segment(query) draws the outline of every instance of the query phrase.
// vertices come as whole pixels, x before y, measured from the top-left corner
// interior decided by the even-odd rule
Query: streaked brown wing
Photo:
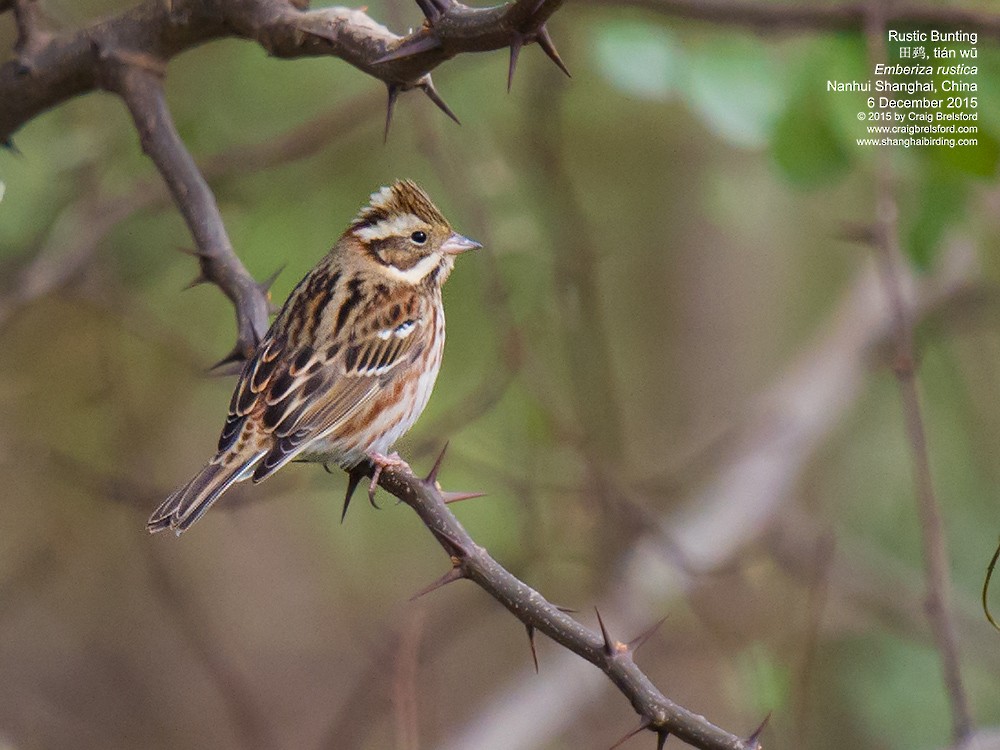
[[[265,431],[273,435],[273,447],[255,469],[253,480],[261,481],[297,455],[310,441],[333,432],[386,386],[425,345],[431,331],[428,319],[405,317],[405,310],[399,305],[387,306],[384,314],[368,317],[377,327],[359,331],[360,337],[340,347],[332,345],[319,352],[306,346],[279,358],[288,363],[287,369],[277,368],[266,378],[267,384],[256,397],[256,406],[251,416]],[[245,377],[252,391],[254,386],[253,372]],[[241,406],[236,398],[237,418]]]
[[[248,415],[255,410],[276,371],[286,367],[285,360],[282,356],[286,348],[286,340],[282,337],[263,340],[254,355],[244,367],[232,396],[227,417],[218,442],[218,453],[221,454],[233,448],[242,431]]]

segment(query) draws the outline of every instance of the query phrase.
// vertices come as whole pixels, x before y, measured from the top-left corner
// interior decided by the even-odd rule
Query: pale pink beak
[[[482,247],[481,244],[464,236],[454,232],[441,246],[441,252],[447,255],[458,255],[468,251]]]

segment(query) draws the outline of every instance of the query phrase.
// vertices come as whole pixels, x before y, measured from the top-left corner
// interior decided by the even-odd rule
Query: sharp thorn
[[[525,627],[527,632],[531,653],[536,674],[539,674],[539,663],[538,661],[534,637],[535,633],[535,627],[529,623],[525,623]]]
[[[200,285],[207,283],[211,280],[203,273],[199,273],[197,276],[184,287],[184,290],[188,290]]]
[[[409,598],[413,601],[426,595],[450,583],[465,578],[465,574],[460,566],[456,565],[438,579]]]
[[[201,258],[200,253],[196,250],[188,247],[184,247],[178,246],[176,249],[180,252],[193,257]]]
[[[400,85],[393,83],[386,83],[388,93],[386,115],[384,131],[384,143],[386,143],[392,119],[394,107],[400,91]]]
[[[638,636],[627,643],[628,650],[633,653],[636,651],[660,628],[667,618],[663,617]]]
[[[559,611],[563,613],[570,614],[574,614],[578,613],[578,610],[571,608],[561,606],[557,605],[552,605]]]
[[[258,288],[266,295],[268,294],[272,285],[285,268],[285,264],[282,264],[268,277],[258,284]]]
[[[417,0],[418,5],[429,22],[433,23],[436,21],[450,9],[453,4],[453,0]]]
[[[669,735],[669,733],[666,729],[662,729],[657,732],[657,750],[663,750],[666,741]]]
[[[377,65],[399,60],[433,50],[441,46],[441,41],[433,31],[427,30],[416,36],[405,39],[395,48],[374,60],[372,64]]]
[[[440,15],[440,11],[436,5],[430,0],[416,0],[417,3],[421,11],[428,20],[433,23]]]
[[[769,722],[771,717],[771,712],[769,712],[762,722],[746,740],[747,746],[747,750],[760,750],[761,746],[760,742],[760,738],[762,734]]]
[[[613,656],[615,653],[615,648],[598,609],[595,606],[595,611],[599,624],[600,629],[603,639],[603,651],[609,656]]]
[[[449,504],[482,497],[488,494],[484,492],[456,492],[442,491],[441,494],[442,498],[446,504]]]
[[[304,27],[297,27],[296,30],[300,32],[323,40],[333,44],[338,43],[338,37],[335,28],[328,31],[317,30]]]
[[[609,748],[609,750],[614,750],[620,747],[630,739],[640,733],[650,728],[651,722],[648,717],[644,717],[638,727],[630,731]]]
[[[362,478],[367,474],[366,468],[363,464],[348,471],[348,480],[345,498],[343,504],[341,518],[341,523],[343,524],[349,506],[353,495]],[[324,467],[329,473],[329,469],[324,463]]]
[[[511,92],[512,83],[519,55],[524,42],[523,36],[517,33],[513,37],[510,44],[510,53],[507,86],[507,92]]]
[[[432,533],[449,548],[449,554],[454,558],[461,559],[469,556],[469,551],[467,547],[446,530],[438,527],[429,527]]]
[[[556,49],[546,26],[543,24],[536,33],[536,40],[548,57],[564,72],[567,77],[572,77],[568,69]]]
[[[431,79],[430,74],[427,74],[418,85],[435,105],[451,119],[457,124],[461,125],[460,121],[454,113],[443,100],[436,90]]]
[[[427,476],[425,477],[423,481],[426,485],[435,486],[437,481],[437,477],[449,444],[450,443],[446,442],[440,452]]]
[[[246,357],[244,353],[244,348],[239,341],[237,343],[233,350],[224,357],[210,367],[209,371],[216,370],[228,364],[245,361]]]

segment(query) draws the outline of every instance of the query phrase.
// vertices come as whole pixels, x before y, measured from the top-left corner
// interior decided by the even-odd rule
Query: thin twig
[[[898,227],[898,211],[891,165],[885,150],[876,154],[874,248],[883,287],[891,309],[895,353],[893,365],[902,405],[906,434],[910,449],[918,513],[920,521],[926,589],[925,609],[941,661],[944,683],[951,710],[952,739],[958,747],[971,735],[973,724],[962,679],[958,644],[950,603],[950,578],[943,518],[933,485],[925,427],[917,384],[917,355],[914,337],[914,314],[906,299],[904,287],[905,261],[902,255]],[[871,62],[886,62],[886,17],[872,4],[865,28]]]
[[[13,0],[12,4],[14,12],[17,31],[17,39],[14,46],[19,73],[26,74],[32,71],[32,59],[47,43],[52,35],[42,28],[40,8],[38,0]]]
[[[924,587],[923,572],[912,568],[907,562],[879,548],[878,544],[858,533],[839,529],[836,549],[830,557],[826,577],[829,600],[827,610],[831,613],[829,628],[833,632],[881,631],[900,640],[933,647],[933,635],[924,618]],[[803,587],[813,586],[816,566],[817,538],[824,534],[829,523],[819,515],[796,508],[787,508],[765,541],[766,547],[777,566]],[[983,627],[981,611],[973,597],[958,595],[955,602],[956,621],[963,638],[975,652],[981,655],[979,666],[990,673],[1000,669],[1000,652],[996,648],[996,635]]]
[[[180,138],[168,109],[161,77],[156,73],[135,65],[124,64],[116,68],[110,83],[124,99],[138,130],[144,152],[152,159],[181,211],[196,242],[203,277],[219,286],[234,304],[238,328],[237,345],[226,361],[248,357],[268,327],[268,304],[265,288],[254,280],[233,250],[213,193]]]
[[[94,260],[109,234],[120,224],[140,211],[154,209],[169,202],[171,196],[162,182],[142,177],[121,193],[107,194],[94,182],[75,202],[67,206],[57,217],[47,235],[19,266],[9,287],[0,293],[0,329],[20,310],[39,298],[60,290],[77,280]],[[262,171],[309,157],[360,127],[367,126],[381,112],[382,97],[373,92],[367,92],[342,102],[311,119],[263,141],[232,146],[198,160],[198,166],[206,180],[222,180]]]

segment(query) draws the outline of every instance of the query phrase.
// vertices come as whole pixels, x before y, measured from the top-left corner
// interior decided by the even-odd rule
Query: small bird
[[[169,496],[151,516],[146,527],[151,533],[170,528],[179,534],[191,527],[232,484],[249,479],[259,483],[293,459],[335,464],[349,471],[368,460],[375,466],[370,498],[382,468],[403,463],[396,454],[387,454],[394,442],[411,428],[427,404],[440,367],[445,339],[445,323],[441,289],[453,268],[455,256],[481,245],[456,232],[419,186],[405,179],[375,192],[331,250],[295,287],[251,358],[246,362],[232,397],[216,455],[192,479]]]

